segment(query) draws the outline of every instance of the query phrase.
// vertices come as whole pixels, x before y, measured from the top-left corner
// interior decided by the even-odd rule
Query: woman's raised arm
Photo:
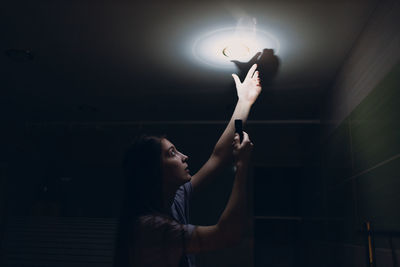
[[[186,251],[188,253],[195,253],[214,250],[233,246],[241,241],[245,229],[247,224],[247,179],[250,160],[253,145],[248,136],[247,133],[244,133],[243,143],[240,143],[238,133],[235,136],[233,145],[236,169],[235,179],[229,200],[217,224],[212,226],[197,226],[192,234],[187,246]]]
[[[195,192],[200,189],[210,181],[213,180],[226,165],[232,161],[232,151],[231,142],[234,136],[235,131],[234,126],[234,119],[241,119],[243,123],[247,120],[251,107],[256,100],[262,89],[260,83],[259,74],[256,70],[257,66],[255,63],[248,72],[243,82],[240,82],[239,78],[236,74],[232,74],[236,85],[238,100],[232,116],[226,128],[216,144],[210,157],[208,160],[197,173],[193,175],[192,180],[193,188]]]

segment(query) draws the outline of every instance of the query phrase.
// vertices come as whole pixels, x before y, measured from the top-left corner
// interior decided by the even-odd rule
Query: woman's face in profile
[[[191,177],[188,167],[187,161],[188,157],[177,150],[173,144],[167,139],[163,138],[161,142],[162,160],[162,172],[164,181],[175,186],[180,186],[186,182],[190,181]]]

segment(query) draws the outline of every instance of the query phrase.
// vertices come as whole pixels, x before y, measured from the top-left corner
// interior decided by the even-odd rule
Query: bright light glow
[[[239,60],[242,58],[245,58],[249,56],[250,52],[250,47],[245,43],[247,42],[243,42],[240,40],[236,40],[238,41],[234,41],[222,50],[223,55],[229,58]]]
[[[216,67],[225,68],[230,68],[234,65],[230,60],[237,60],[243,62],[249,61],[257,52],[262,52],[264,48],[273,49],[276,55],[279,51],[279,41],[270,34],[264,31],[258,30],[253,27],[233,27],[229,28],[224,28],[209,32],[204,34],[193,43],[192,52],[194,56],[199,62]]]

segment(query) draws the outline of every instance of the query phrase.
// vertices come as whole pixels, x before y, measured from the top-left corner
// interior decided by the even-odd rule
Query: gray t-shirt
[[[182,224],[187,226],[188,234],[190,238],[191,235],[195,227],[194,225],[189,224],[189,201],[191,197],[193,191],[191,182],[189,181],[180,187],[177,191],[172,205],[171,206],[172,215],[175,220]],[[182,267],[195,267],[195,259],[193,254],[187,254],[183,256],[183,257],[179,266]]]
[[[194,255],[186,255],[185,250],[187,243],[194,230],[195,226],[188,223],[189,221],[189,201],[192,191],[192,184],[189,182],[180,187],[177,191],[171,209],[173,219],[160,215],[149,215],[138,217],[137,226],[135,234],[135,248],[132,255],[131,262],[135,266],[164,266],[173,267],[177,266],[182,267],[195,267]]]

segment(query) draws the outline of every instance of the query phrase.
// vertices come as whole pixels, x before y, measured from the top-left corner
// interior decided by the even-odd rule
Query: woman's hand
[[[250,160],[253,148],[253,144],[250,140],[248,134],[245,132],[243,132],[243,139],[241,144],[240,142],[239,133],[235,133],[234,139],[232,144],[233,148],[233,153],[235,160],[235,164],[238,165],[243,165],[241,164],[248,165]]]
[[[258,64],[254,64],[250,69],[247,74],[246,77],[242,83],[239,78],[236,74],[231,74],[234,79],[236,85],[239,101],[250,104],[251,105],[255,102],[262,89],[260,82],[259,73],[256,69]]]

